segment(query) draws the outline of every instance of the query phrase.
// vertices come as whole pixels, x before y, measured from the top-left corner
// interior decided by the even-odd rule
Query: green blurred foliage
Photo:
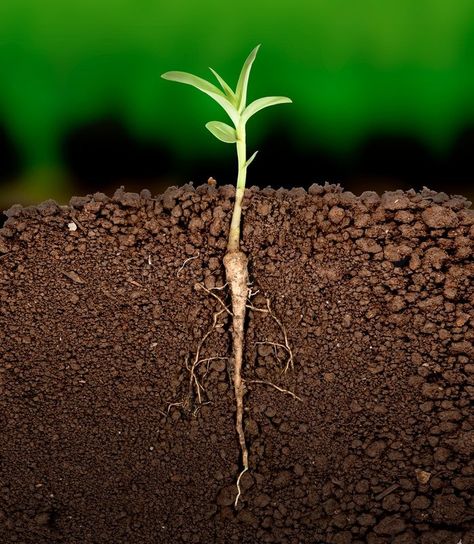
[[[213,0],[164,2],[153,0],[3,0],[0,4],[0,118],[18,145],[24,165],[31,169],[60,166],[59,141],[69,129],[106,114],[121,118],[136,137],[159,137],[174,146],[179,157],[224,152],[203,127],[208,120],[225,120],[217,105],[189,89],[172,85],[159,78],[163,71],[180,69],[210,78],[209,64],[233,84],[244,57],[258,43],[263,43],[250,83],[250,98],[272,94],[288,95],[295,102],[288,110],[262,114],[251,122],[250,132],[255,142],[278,114],[303,146],[314,140],[340,152],[349,150],[374,129],[411,132],[439,150],[447,146],[458,128],[468,120],[474,121],[474,2],[470,0],[292,0],[242,0],[238,3]]]

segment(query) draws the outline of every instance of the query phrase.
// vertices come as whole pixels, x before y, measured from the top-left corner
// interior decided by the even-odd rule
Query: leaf
[[[252,156],[248,159],[246,163],[246,167],[247,167],[252,163],[256,156],[258,152],[258,150],[254,152]]]
[[[232,89],[226,82],[213,68],[209,67],[209,68],[219,82],[223,89],[225,93],[231,100],[234,105],[236,105],[236,96],[233,90]]]
[[[232,127],[224,123],[217,121],[211,121],[213,122],[208,122],[205,126],[216,138],[226,143],[236,143],[237,137],[236,130]]]
[[[195,87],[205,93],[209,93],[224,94],[216,86],[204,79],[189,73],[180,71],[170,71],[161,75],[162,78],[171,81],[187,84]]]
[[[240,114],[245,108],[247,99],[247,94],[248,82],[252,65],[260,47],[259,43],[252,51],[247,58],[242,68],[237,85],[236,92],[237,107]]]
[[[241,115],[241,119],[243,123],[247,122],[249,118],[256,114],[259,111],[265,108],[275,105],[287,103],[292,103],[292,100],[287,97],[277,96],[270,97],[264,97],[256,100],[247,106]]]
[[[161,77],[164,79],[189,85],[194,87],[208,95],[216,101],[227,113],[235,125],[238,123],[239,119],[238,113],[235,107],[218,87],[203,79],[187,72],[173,71],[164,73]]]

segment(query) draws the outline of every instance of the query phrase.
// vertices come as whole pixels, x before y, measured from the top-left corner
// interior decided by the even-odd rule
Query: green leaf
[[[256,156],[258,152],[258,150],[254,152],[252,156],[248,159],[245,166],[247,167],[252,163]]]
[[[170,71],[161,75],[162,78],[171,81],[173,81],[190,85],[206,93],[214,93],[223,95],[222,91],[221,91],[214,85],[204,79],[189,73],[180,71]]]
[[[232,127],[224,123],[217,121],[211,121],[213,122],[208,122],[205,126],[216,138],[226,143],[235,143],[237,139],[237,135],[236,130]]]
[[[236,104],[236,96],[233,90],[232,89],[226,82],[213,68],[209,67],[209,68],[219,82],[223,89],[225,93],[232,102],[235,106]]]
[[[292,100],[287,97],[277,96],[270,97],[264,97],[256,100],[247,106],[243,112],[241,116],[242,122],[246,123],[251,116],[255,115],[259,111],[265,108],[275,105],[287,103],[292,103]]]
[[[235,125],[237,125],[239,118],[238,112],[234,106],[218,87],[203,79],[187,72],[173,71],[164,73],[161,77],[164,79],[185,84],[190,85],[205,93],[216,101],[227,113]]]
[[[252,65],[260,48],[260,44],[254,48],[247,58],[242,68],[237,85],[236,92],[237,106],[240,114],[245,108],[247,99],[247,94],[248,82]]]

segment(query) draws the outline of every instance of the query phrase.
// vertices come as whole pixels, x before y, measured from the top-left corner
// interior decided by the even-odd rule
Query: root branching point
[[[213,293],[214,290],[220,290],[224,288],[225,286],[223,287],[208,289],[202,284],[198,282],[195,286],[195,288],[201,289],[208,294],[217,300],[219,303],[228,314],[232,316],[232,313],[220,297]]]

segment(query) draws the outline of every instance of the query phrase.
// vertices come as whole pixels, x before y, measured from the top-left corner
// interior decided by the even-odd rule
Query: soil
[[[243,250],[249,256],[254,308],[266,308],[266,299],[285,328],[294,358],[294,369],[283,372],[289,353],[283,348],[266,343],[285,344],[281,327],[266,313],[249,309],[243,377],[247,380],[244,421],[251,468],[242,478],[242,498],[234,509],[240,449],[235,431],[235,403],[229,378],[230,318],[224,311],[202,348],[202,357],[216,358],[198,367],[203,399],[189,399],[189,362],[222,304],[197,284],[224,298],[222,265],[234,188],[188,185],[153,198],[146,189],[139,195],[118,190],[111,199],[103,194],[73,198],[67,207],[48,201],[34,208],[12,207],[0,236],[0,539],[1,543],[42,544],[272,543],[467,544],[474,543],[474,417],[470,403],[474,394],[472,248],[474,237],[474,213],[464,199],[430,191],[354,195],[330,185],[302,190],[248,189],[244,202]],[[250,380],[268,381],[301,397],[301,401],[270,386]]]

